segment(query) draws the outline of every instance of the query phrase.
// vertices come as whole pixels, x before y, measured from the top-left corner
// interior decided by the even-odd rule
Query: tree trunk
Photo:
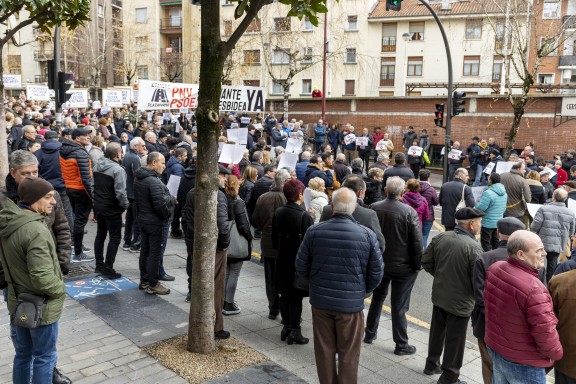
[[[289,85],[284,85],[283,111],[284,119],[284,120],[288,120],[289,100]]]
[[[509,137],[507,145],[503,155],[503,159],[508,160],[511,152],[514,148],[516,138],[524,112],[524,107],[526,103],[519,100],[515,106],[514,104],[514,116],[513,120],[512,125],[509,132]]]
[[[217,119],[218,115],[224,59],[221,46],[219,24],[213,21],[219,19],[219,2],[203,2],[201,13],[201,45],[200,82],[198,101],[196,112],[198,131],[197,175],[195,193],[194,252],[192,274],[191,300],[188,337],[188,351],[206,354],[215,351],[214,330],[214,264],[217,236],[216,217],[218,178],[218,167],[217,160],[219,128]]]
[[[5,186],[5,181],[8,174],[9,167],[8,160],[7,135],[7,123],[5,117],[5,107],[3,101],[0,105],[0,186],[3,187]],[[3,50],[1,45],[0,47],[0,95],[4,96],[3,68]]]

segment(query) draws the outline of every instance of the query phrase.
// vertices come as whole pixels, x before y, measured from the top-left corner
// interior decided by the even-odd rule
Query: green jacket
[[[433,238],[424,255],[421,262],[424,269],[434,277],[432,291],[432,301],[435,306],[439,307],[452,314],[461,317],[470,317],[475,304],[472,281],[475,261],[483,252],[479,243],[469,231],[457,226],[454,231],[442,233]]]
[[[66,292],[52,235],[46,224],[44,216],[34,212],[21,209],[10,200],[6,199],[4,207],[0,212],[0,222],[1,260],[9,286],[8,291],[8,307],[10,314],[15,311],[17,293],[30,293],[45,297],[47,302],[41,321],[41,325],[49,325],[59,320],[61,316]],[[9,264],[9,274],[6,270],[5,262]]]

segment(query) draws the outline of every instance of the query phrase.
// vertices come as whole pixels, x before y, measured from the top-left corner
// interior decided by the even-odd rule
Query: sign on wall
[[[576,97],[563,97],[562,100],[562,104],[561,115],[564,116],[576,116]]]
[[[21,79],[21,75],[13,74],[3,74],[3,78],[4,88],[7,89],[21,89],[22,87]]]

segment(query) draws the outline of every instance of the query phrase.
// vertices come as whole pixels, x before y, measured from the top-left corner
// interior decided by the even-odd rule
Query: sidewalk
[[[165,269],[177,279],[166,284],[173,291],[167,296],[150,296],[138,290],[135,283],[100,285],[106,283],[92,275],[88,285],[94,283],[99,291],[109,290],[115,293],[92,297],[87,293],[77,293],[86,287],[83,282],[77,284],[76,296],[88,297],[78,301],[70,297],[66,299],[64,312],[60,324],[58,367],[77,384],[100,383],[160,383],[167,384],[186,383],[183,379],[140,350],[143,346],[187,332],[189,304],[184,301],[187,289],[185,266],[186,254],[184,241],[170,239],[164,261]],[[254,262],[244,262],[235,299],[243,311],[238,315],[225,317],[225,328],[235,337],[269,357],[271,362],[233,372],[210,383],[318,383],[314,361],[311,315],[310,306],[305,298],[302,328],[303,334],[311,339],[308,345],[288,345],[280,340],[281,320],[269,320],[262,265],[253,258]],[[427,376],[422,373],[427,352],[428,330],[415,325],[409,325],[410,343],[418,348],[414,356],[397,356],[393,354],[394,345],[391,332],[391,319],[383,313],[377,340],[372,345],[362,344],[359,372],[359,383],[404,383],[408,384],[435,383],[439,376]],[[0,383],[11,383],[13,347],[9,338],[9,320],[5,303],[0,303]],[[465,353],[461,379],[471,384],[482,384],[480,354],[469,342]],[[133,282],[138,283],[138,255],[120,250],[115,265],[116,269]],[[94,223],[90,222],[85,242],[91,248],[96,230]]]

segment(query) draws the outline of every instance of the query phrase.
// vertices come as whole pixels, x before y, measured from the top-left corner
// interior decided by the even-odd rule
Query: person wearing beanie
[[[2,245],[0,260],[5,273],[9,277],[8,288],[8,309],[11,315],[15,312],[19,294],[26,292],[45,297],[45,307],[39,324],[36,328],[31,329],[11,324],[11,338],[15,351],[13,367],[13,379],[14,383],[47,382],[65,383],[71,380],[61,381],[62,377],[56,369],[57,357],[56,349],[57,345],[58,323],[63,310],[66,293],[53,236],[45,221],[45,217],[51,214],[56,205],[55,192],[51,184],[44,180],[36,177],[25,177],[20,182],[18,188],[18,197],[20,201],[18,205],[9,199],[5,199],[0,215],[0,237]]]

